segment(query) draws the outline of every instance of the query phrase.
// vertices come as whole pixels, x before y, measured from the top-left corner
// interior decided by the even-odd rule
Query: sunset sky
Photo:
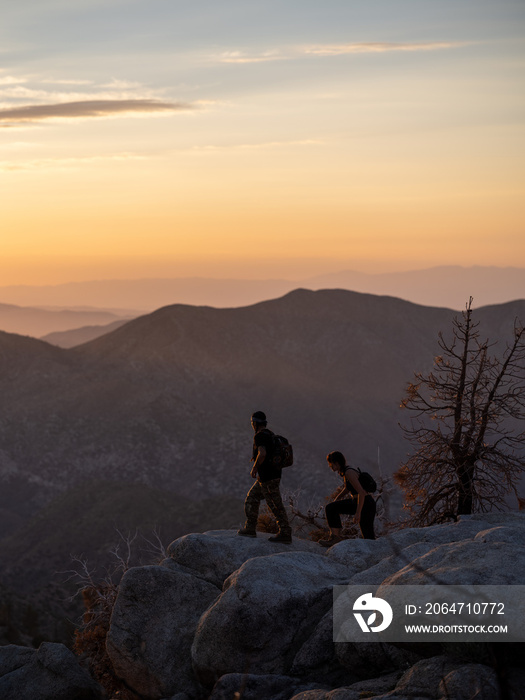
[[[0,153],[1,231],[0,284],[46,284],[89,279],[187,276],[292,278],[345,269],[378,272],[451,264],[525,266],[525,79],[525,2],[519,0],[212,0],[19,0],[3,9],[0,30]]]

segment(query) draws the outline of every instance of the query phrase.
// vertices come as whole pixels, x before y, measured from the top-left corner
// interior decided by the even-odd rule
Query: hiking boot
[[[276,543],[291,544],[292,542],[292,538],[291,534],[278,533],[278,534],[268,538],[268,541]]]
[[[322,539],[318,541],[318,544],[322,546],[327,548],[332,546],[342,541],[343,541],[344,538],[338,535],[331,535],[330,537],[326,539]]]
[[[238,530],[237,534],[243,536],[247,537],[256,538],[257,536],[256,531],[245,527],[243,527]]]

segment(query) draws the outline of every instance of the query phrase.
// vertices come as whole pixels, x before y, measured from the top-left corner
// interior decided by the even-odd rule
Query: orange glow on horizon
[[[96,66],[98,84],[80,62],[66,79],[46,88],[52,64],[42,74],[0,75],[6,128],[0,129],[0,184],[2,195],[0,285],[148,276],[281,277],[296,278],[345,269],[379,272],[447,265],[491,265],[525,267],[523,137],[523,91],[516,90],[520,52],[512,39],[491,50],[475,41],[452,39],[352,42],[335,39],[339,27],[332,27],[334,42],[289,42],[282,50],[234,49],[204,56],[190,49],[182,56],[175,83],[175,64],[163,76],[167,86],[157,87],[158,55],[148,63],[152,88],[129,79],[108,79],[105,67]],[[156,116],[147,112],[162,106],[186,106]],[[89,118],[95,103],[109,118]],[[306,54],[296,47],[316,45],[323,51]],[[69,117],[47,119],[50,107]],[[140,74],[144,64],[130,56],[130,62]],[[142,110],[130,116],[120,112],[127,106]],[[21,108],[21,94],[35,103]],[[217,56],[237,57],[235,62],[218,61]],[[194,79],[186,84],[187,71]]]

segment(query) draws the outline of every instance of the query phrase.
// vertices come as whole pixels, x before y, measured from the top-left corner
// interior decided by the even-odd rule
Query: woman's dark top
[[[344,479],[345,487],[350,493],[353,497],[358,496],[358,492],[355,488],[351,483],[347,475],[348,471],[351,470],[358,474],[357,470],[354,469],[347,465],[344,467],[344,471],[342,475]]]

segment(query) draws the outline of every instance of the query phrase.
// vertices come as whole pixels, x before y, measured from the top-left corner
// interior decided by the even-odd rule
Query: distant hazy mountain
[[[39,308],[23,307],[6,304],[0,304],[0,329],[7,332],[38,337],[54,332],[63,331],[88,325],[105,325],[116,321],[119,317],[115,314],[105,310],[51,310]]]
[[[474,308],[492,304],[497,304],[525,298],[525,269],[517,268],[441,266],[423,270],[377,274],[367,274],[348,271],[329,275],[324,275],[309,279],[305,286],[312,289],[335,287],[380,295],[386,294],[424,305],[444,307],[463,310],[470,296],[474,297]]]
[[[250,415],[254,410],[266,410],[272,427],[288,437],[294,446],[297,464],[285,473],[284,486],[321,498],[334,485],[325,463],[326,452],[339,448],[352,460],[378,474],[377,455],[380,448],[382,470],[391,474],[408,450],[398,426],[400,400],[414,370],[428,370],[437,351],[437,332],[450,329],[451,310],[423,307],[392,298],[346,292],[297,290],[280,299],[234,310],[174,305],[134,320],[111,333],[70,351],[31,339],[0,332],[0,476],[0,514],[12,529],[19,509],[37,508],[54,496],[86,480],[99,479],[139,482],[196,500],[223,494],[241,498],[252,482],[248,474],[251,451]],[[525,301],[479,309],[482,332],[493,339],[508,338],[516,315],[525,318]]]
[[[85,305],[100,308],[119,308],[151,311],[162,306],[178,303],[219,307],[238,307],[277,297],[299,287],[315,290],[326,288],[338,288],[367,293],[393,296],[421,304],[462,310],[470,295],[474,297],[476,307],[525,298],[525,268],[515,268],[442,266],[418,271],[376,274],[347,271],[300,280],[269,279],[265,280],[241,280],[196,278],[174,279],[113,280],[83,282],[40,287],[28,286],[0,287],[0,302],[23,305],[40,306],[52,305],[70,308]]]
[[[300,285],[296,282],[284,280],[240,280],[192,278],[180,279],[155,279],[91,281],[39,287],[29,286],[0,287],[0,301],[25,305],[51,305],[65,307],[89,306],[102,309],[112,307],[139,309],[143,311],[151,311],[162,306],[177,303],[223,307],[233,306],[238,307],[282,295]]]
[[[40,338],[51,344],[64,348],[71,348],[90,341],[107,334],[128,322],[125,320],[121,320],[105,325],[87,326],[80,328],[58,332],[50,333]]]

